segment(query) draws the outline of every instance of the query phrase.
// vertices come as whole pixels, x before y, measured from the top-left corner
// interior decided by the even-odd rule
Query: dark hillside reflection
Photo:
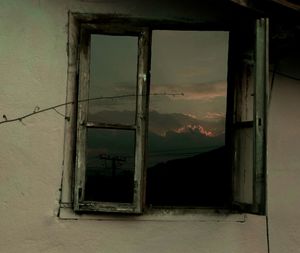
[[[183,206],[187,207],[192,206],[223,206],[228,203],[230,190],[230,174],[226,165],[226,150],[225,146],[220,148],[187,158],[170,160],[170,161],[159,163],[152,167],[148,168],[147,177],[147,204],[155,206]]]

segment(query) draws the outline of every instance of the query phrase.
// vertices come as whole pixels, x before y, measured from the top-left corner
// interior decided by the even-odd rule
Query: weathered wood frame
[[[266,212],[266,183],[267,185],[266,176],[266,148],[267,142],[266,138],[267,122],[267,114],[269,79],[269,66],[268,68],[269,57],[268,53],[269,49],[268,46],[269,42],[268,40],[269,36],[268,32],[269,28],[269,20],[266,18],[261,18],[256,20],[256,32],[255,57],[256,61],[255,70],[255,85],[254,108],[254,118],[255,122],[254,127],[254,160],[253,183],[253,212],[263,214]]]
[[[145,153],[148,118],[148,107],[149,85],[150,73],[149,69],[150,49],[150,41],[151,35],[149,29],[131,27],[127,25],[117,24],[113,25],[89,24],[81,24],[81,33],[79,45],[79,79],[77,125],[76,161],[75,170],[74,203],[74,211],[97,211],[112,212],[135,213],[141,213],[143,205],[143,198],[145,162]],[[138,38],[137,51],[138,49],[137,70],[136,119],[134,125],[115,124],[111,124],[103,122],[90,122],[87,117],[88,113],[88,108],[90,61],[90,46],[91,34],[100,34],[126,36],[134,36]],[[131,130],[135,132],[135,157],[134,180],[134,186],[133,203],[116,203],[110,202],[88,201],[84,200],[85,190],[86,156],[86,132],[88,128],[94,128],[127,130]]]
[[[115,33],[124,31],[126,25],[120,25],[120,18],[111,17],[106,15],[101,16],[93,14],[78,14],[69,12],[68,43],[68,73],[66,107],[66,112],[67,118],[65,126],[64,154],[62,184],[60,202],[60,210],[67,210],[71,208],[77,211],[99,211],[110,212],[141,213],[144,205],[145,193],[143,188],[145,179],[144,170],[140,170],[136,176],[140,181],[136,188],[134,204],[104,203],[88,202],[83,203],[79,197],[75,202],[76,195],[79,196],[79,188],[76,189],[75,182],[80,183],[80,179],[83,175],[77,175],[76,181],[74,170],[76,166],[76,143],[77,115],[78,85],[79,80],[84,77],[79,77],[79,54],[87,55],[79,50],[80,35],[80,31],[79,27],[84,24],[96,33],[98,32],[103,33],[107,32],[107,28],[114,24]],[[259,170],[255,169],[256,176],[253,176],[253,192],[256,197],[250,204],[243,203],[242,199],[236,201],[234,195],[234,179],[232,179],[233,191],[232,201],[240,206],[243,211],[264,214],[265,210],[266,194],[266,166],[265,162],[266,150],[266,107],[259,107],[264,117],[255,122],[252,120],[241,122],[235,121],[234,116],[235,107],[231,101],[234,101],[234,86],[242,80],[240,75],[243,70],[237,66],[239,62],[231,56],[236,54],[237,43],[240,43],[241,35],[234,32],[234,27],[222,24],[212,24],[208,25],[203,23],[176,21],[159,21],[132,19],[125,18],[127,26],[127,32],[132,35],[135,35],[137,31],[142,34],[145,39],[140,41],[144,46],[145,52],[140,51],[140,55],[144,54],[144,64],[140,71],[141,75],[138,75],[138,84],[144,88],[140,89],[139,96],[146,97],[139,105],[139,108],[147,108],[149,101],[148,93],[149,89],[150,70],[151,30],[157,29],[196,30],[230,30],[230,36],[228,86],[228,98],[226,122],[226,141],[234,155],[236,151],[233,143],[235,127],[241,128],[251,128],[258,123],[264,122],[257,128],[256,141],[261,140],[259,148],[262,152],[262,157],[253,158],[254,164],[258,158],[260,161]],[[250,57],[249,62],[261,61],[262,64],[256,65],[256,73],[266,74],[268,69],[267,48],[267,22],[263,21],[264,25],[257,29],[256,34],[265,40],[257,39],[254,48],[260,47],[256,54],[255,59]],[[122,126],[110,124],[109,125],[97,122],[86,122],[86,127],[99,127],[119,129],[123,128],[136,130],[136,126]],[[143,110],[146,112],[139,115],[140,127],[139,131],[144,131],[146,141],[147,125],[147,110]],[[260,90],[268,81],[266,75],[264,79],[255,82],[261,86],[255,86]],[[256,100],[264,99],[266,90],[260,95],[256,96]],[[139,152],[144,155],[146,145],[141,145]],[[142,158],[139,158],[140,165],[144,166],[146,161]],[[229,158],[229,162],[233,163],[234,158]],[[101,25],[95,25],[94,22]],[[257,203],[254,209],[254,203]],[[259,109],[256,107],[255,112]]]
[[[229,59],[229,84],[232,96],[232,102],[229,102],[229,114],[232,110],[232,115],[228,115],[228,127],[233,130],[228,132],[228,138],[231,143],[232,153],[232,197],[233,205],[243,211],[260,214],[265,214],[266,210],[266,129],[267,120],[268,76],[268,20],[264,18],[253,20],[249,20],[241,27],[233,31],[233,35],[231,36],[230,49],[232,52]]]

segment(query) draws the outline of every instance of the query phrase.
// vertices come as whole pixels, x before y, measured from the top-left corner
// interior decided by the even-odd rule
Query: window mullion
[[[135,160],[136,168],[134,178],[135,186],[134,192],[134,196],[135,212],[141,212],[143,208],[145,188],[145,158],[147,142],[148,109],[149,105],[149,93],[150,71],[150,45],[151,35],[149,30],[145,30],[139,35],[138,46],[138,54],[137,93],[137,107],[136,130],[136,147]]]
[[[109,123],[99,122],[95,122],[87,121],[86,123],[86,127],[93,128],[99,128],[112,129],[129,130],[134,130],[136,129],[136,125],[132,125],[118,124]]]

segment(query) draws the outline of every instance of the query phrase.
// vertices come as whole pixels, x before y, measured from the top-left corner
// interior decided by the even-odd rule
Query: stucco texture
[[[213,221],[108,221],[86,220],[62,220],[57,217],[62,172],[64,133],[64,117],[53,110],[26,118],[21,122],[14,122],[0,125],[0,243],[0,253],[37,252],[65,253],[69,252],[138,253],[156,252],[173,253],[179,252],[226,253],[267,253],[267,239],[266,220],[264,216],[248,215],[245,222],[225,221],[221,222]],[[163,8],[152,6],[150,10],[133,1],[101,1],[97,4],[91,2],[47,0],[1,0],[0,8],[0,113],[9,119],[21,116],[37,110],[37,105],[40,109],[66,102],[67,64],[67,33],[68,11],[115,13],[164,16],[168,12],[172,17],[177,15],[175,10],[170,11],[165,3]],[[299,196],[300,188],[297,150],[300,144],[296,141],[300,134],[297,130],[300,126],[298,111],[300,100],[296,98],[299,93],[299,83],[280,84],[276,82],[271,108],[269,142],[269,200],[271,252],[289,253],[296,252],[300,248],[299,229]],[[196,15],[196,11],[191,8],[187,10],[190,15]],[[64,115],[64,107],[60,107],[58,111]],[[286,125],[292,126],[289,131],[284,131]]]

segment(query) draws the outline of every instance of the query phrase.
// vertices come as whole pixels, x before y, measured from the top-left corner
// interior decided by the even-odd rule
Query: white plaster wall
[[[64,119],[53,110],[25,119],[23,123],[17,122],[0,125],[0,252],[10,253],[61,252],[92,252],[114,253],[156,252],[249,253],[267,253],[266,226],[265,217],[249,215],[244,223],[229,221],[185,221],[117,221],[61,220],[56,217],[61,179],[63,155]],[[0,8],[0,117],[5,114],[8,119],[32,112],[36,106],[43,108],[65,102],[67,74],[67,56],[66,52],[68,11],[124,13],[135,13],[139,16],[163,16],[167,14],[176,17],[178,13],[163,3],[158,7],[136,1],[100,1],[96,4],[79,1],[39,0],[1,0]],[[300,191],[298,162],[299,136],[300,119],[298,110],[300,103],[297,97],[300,85],[289,81],[281,83],[279,79],[275,84],[271,107],[269,141],[269,201],[271,252],[296,252],[300,246],[299,233],[299,191]],[[185,13],[196,16],[197,10],[186,8]],[[287,123],[291,126],[289,132],[284,132]],[[63,114],[65,108],[60,109]]]
[[[270,110],[269,119],[268,154],[268,180],[269,184],[268,188],[269,194],[268,206],[269,212],[270,238],[270,248],[272,253],[296,253],[300,252],[300,160],[299,152],[300,148],[300,101],[299,97],[300,93],[300,81],[296,81],[288,78],[277,75],[275,80]],[[300,69],[300,61],[298,65],[298,77]]]

